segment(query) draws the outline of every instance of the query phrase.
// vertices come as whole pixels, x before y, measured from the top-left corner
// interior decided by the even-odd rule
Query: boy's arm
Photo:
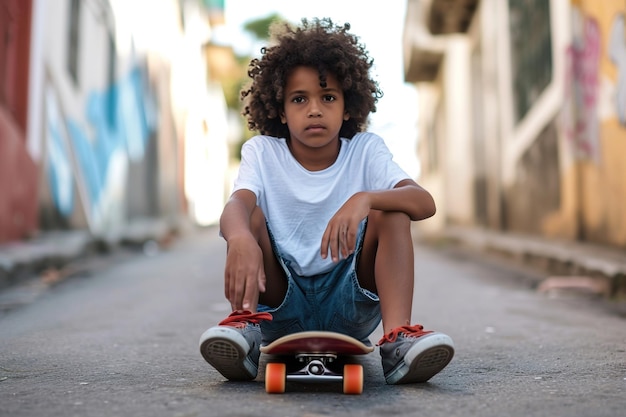
[[[393,189],[380,191],[367,192],[370,202],[370,209],[385,211],[400,211],[406,213],[412,221],[419,221],[430,217],[435,214],[436,208],[434,200],[428,191],[424,189],[411,179],[406,179],[399,182]]]
[[[248,190],[238,190],[233,193],[225,206],[220,219],[220,230],[227,243],[227,250],[225,272],[225,296],[230,302],[233,310],[256,310],[259,292],[265,292],[265,278],[262,251],[250,227],[250,220],[252,213],[256,206],[256,197],[254,193]]]
[[[344,204],[330,220],[322,238],[321,255],[325,259],[330,251],[333,261],[338,261],[340,256],[346,257],[353,252],[356,242],[356,236],[359,224],[368,215],[370,210],[393,211],[405,212],[412,221],[425,219],[434,215],[436,210],[434,201],[429,192],[424,189],[411,179],[406,179],[399,182],[393,189],[387,190],[363,192],[356,193],[349,199]]]

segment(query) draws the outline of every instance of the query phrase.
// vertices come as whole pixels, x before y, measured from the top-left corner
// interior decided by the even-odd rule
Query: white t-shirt
[[[242,158],[238,176],[234,185],[234,191],[244,189],[252,191],[257,196],[257,203],[263,211],[280,252],[284,258],[291,261],[291,266],[300,276],[310,276],[324,273],[332,269],[334,265],[330,257],[323,259],[320,254],[322,236],[330,219],[343,204],[356,192],[392,189],[401,180],[410,178],[392,159],[392,155],[382,139],[373,133],[358,133],[351,139],[342,138],[339,156],[333,165],[321,171],[308,171],[293,157],[287,145],[286,139],[267,136],[254,136],[242,146]]]

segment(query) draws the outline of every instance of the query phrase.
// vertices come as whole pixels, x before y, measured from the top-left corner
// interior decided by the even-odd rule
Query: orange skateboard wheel
[[[344,394],[355,394],[357,395],[363,393],[363,369],[362,365],[358,364],[347,364],[344,366],[343,377],[343,390]]]
[[[286,365],[283,363],[269,363],[266,365],[265,382],[266,393],[285,393],[286,377]]]

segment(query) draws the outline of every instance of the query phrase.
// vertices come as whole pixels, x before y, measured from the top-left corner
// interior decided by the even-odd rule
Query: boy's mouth
[[[324,126],[320,124],[314,124],[307,126],[305,130],[314,130],[325,129],[325,126]]]

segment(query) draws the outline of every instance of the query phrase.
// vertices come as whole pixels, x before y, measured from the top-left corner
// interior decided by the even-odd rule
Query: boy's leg
[[[383,328],[385,334],[398,327],[410,324],[414,285],[414,261],[413,246],[410,228],[410,219],[406,214],[399,212],[387,212],[372,210],[368,217],[368,222],[362,249],[357,266],[357,275],[361,286],[379,295]]]
[[[259,349],[262,338],[260,322],[266,320],[271,320],[272,316],[268,313],[257,313],[258,301],[267,305],[280,304],[285,295],[287,286],[286,276],[279,263],[274,255],[264,215],[261,209],[257,207],[251,216],[251,230],[262,249],[266,279],[266,292],[261,294],[249,311],[234,311],[216,326],[210,328],[201,335],[200,342],[200,351],[205,360],[229,380],[247,380],[254,379],[257,374],[260,353]]]
[[[453,343],[450,337],[442,333],[423,330],[421,325],[410,326],[413,294],[414,270],[413,246],[409,218],[404,213],[394,212],[382,212],[372,210],[368,219],[368,224],[363,247],[357,269],[357,273],[361,286],[378,294],[384,331],[384,336],[379,342],[381,358],[386,381],[390,384],[396,384],[427,381],[448,365],[454,353]]]

